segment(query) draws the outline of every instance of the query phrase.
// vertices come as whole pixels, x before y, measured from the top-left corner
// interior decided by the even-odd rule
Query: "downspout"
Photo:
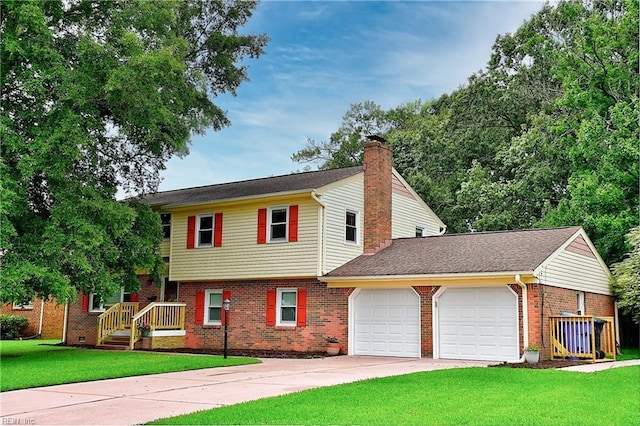
[[[315,189],[311,193],[312,199],[318,203],[321,208],[320,213],[320,217],[318,222],[321,229],[319,237],[320,244],[318,246],[318,261],[317,276],[319,277],[323,275],[324,269],[324,263],[325,255],[324,257],[325,241],[325,211],[326,207],[324,203],[320,200],[316,194]]]
[[[523,344],[526,349],[529,343],[529,338],[528,321],[528,297],[527,288],[526,284],[522,280],[520,274],[516,274],[515,279],[522,289],[523,323]],[[524,362],[524,351],[521,357],[520,362]]]
[[[67,333],[68,319],[68,314],[69,302],[67,302],[66,304],[65,302],[65,307],[63,319],[63,327],[62,344],[66,344]]]
[[[41,298],[41,311],[40,315],[39,326],[38,335],[42,336],[43,323],[43,319],[45,306],[45,300]]]
[[[440,230],[438,234],[436,235],[440,236],[445,234],[447,230],[447,226],[445,224]]]

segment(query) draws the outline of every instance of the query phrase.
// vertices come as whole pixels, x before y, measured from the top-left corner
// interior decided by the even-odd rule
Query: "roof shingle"
[[[143,197],[144,201],[154,206],[169,205],[183,205],[194,204],[247,197],[274,194],[293,191],[312,190],[357,174],[363,171],[362,165],[354,167],[292,174],[249,180],[190,188],[160,192]]]
[[[484,232],[401,239],[397,239],[388,247],[373,255],[362,255],[327,274],[326,277],[349,277],[450,274],[467,273],[515,272],[533,271],[574,234],[578,231],[581,227],[566,227],[562,228],[516,231]]]

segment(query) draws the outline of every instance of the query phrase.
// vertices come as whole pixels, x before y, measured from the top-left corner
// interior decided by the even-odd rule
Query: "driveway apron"
[[[0,393],[0,416],[3,425],[33,425],[54,424],[77,425],[99,424],[120,425],[139,424],[162,418],[320,387],[352,382],[368,379],[442,369],[491,365],[486,362],[401,358],[348,356],[339,356],[326,358],[306,359],[262,359],[262,364],[196,370],[44,387]]]

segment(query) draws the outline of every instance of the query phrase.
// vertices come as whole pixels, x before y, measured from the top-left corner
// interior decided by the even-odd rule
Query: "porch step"
[[[96,349],[113,350],[129,350],[129,336],[111,336],[100,345],[96,345]]]

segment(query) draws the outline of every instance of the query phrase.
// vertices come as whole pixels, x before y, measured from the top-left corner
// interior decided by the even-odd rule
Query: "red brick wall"
[[[97,323],[100,312],[82,312],[82,294],[78,294],[77,300],[69,305],[66,344],[71,345],[93,345],[96,343],[97,329]],[[150,282],[148,276],[140,276],[141,287],[137,294],[141,309],[149,303],[148,298],[155,297],[159,302],[160,298],[160,287]]]
[[[440,287],[438,286],[417,286],[413,289],[420,295],[421,323],[421,354],[424,356],[433,356],[433,295],[437,292]]]
[[[55,300],[44,302],[44,310],[41,335],[42,339],[62,339],[64,315],[64,305],[58,305]],[[40,298],[34,300],[33,308],[29,309],[14,309],[12,304],[5,304],[0,307],[0,314],[18,315],[26,317],[29,323],[27,328],[24,333],[25,336],[33,336],[37,334],[39,330],[41,313],[43,308],[43,302]]]
[[[529,340],[531,344],[535,344],[541,347],[541,358],[547,360],[550,356],[550,316],[560,315],[562,311],[576,314],[577,310],[577,295],[579,291],[538,284],[529,284],[528,289],[529,317]],[[614,305],[612,296],[589,293],[585,293],[585,307],[586,315],[595,316],[614,316]]]
[[[391,240],[392,234],[392,152],[388,146],[378,141],[364,144],[364,165],[365,169],[364,186],[364,247],[365,253],[373,253],[380,246]]]
[[[306,352],[316,352],[325,351],[326,336],[336,336],[342,345],[342,353],[347,353],[348,311],[348,297],[353,289],[328,289],[325,284],[314,279],[282,280],[228,281],[180,283],[180,301],[187,303],[185,323],[187,332],[186,347],[223,349],[223,326],[195,324],[195,295],[197,291],[212,289],[229,290],[231,294],[231,302],[228,341],[228,349],[249,349]],[[307,321],[304,327],[266,326],[266,304],[267,290],[277,288],[303,288],[307,290]]]

